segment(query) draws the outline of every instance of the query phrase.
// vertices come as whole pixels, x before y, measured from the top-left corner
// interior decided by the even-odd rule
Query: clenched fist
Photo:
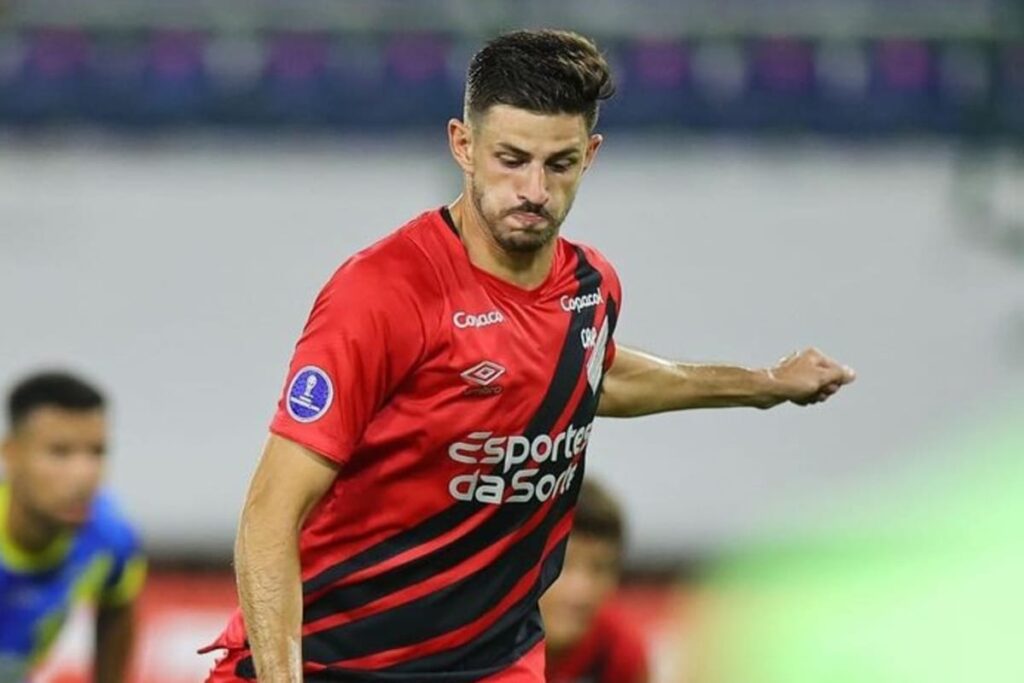
[[[850,368],[840,364],[813,347],[803,351],[794,353],[779,361],[768,373],[775,382],[779,402],[788,401],[802,406],[818,403],[826,400],[838,391],[841,387],[854,381],[857,374]]]

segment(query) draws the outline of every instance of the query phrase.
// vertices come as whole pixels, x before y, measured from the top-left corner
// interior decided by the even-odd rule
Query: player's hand
[[[857,374],[850,368],[840,364],[813,347],[803,351],[790,354],[768,371],[775,381],[779,399],[803,406],[822,402],[838,392],[841,387],[854,381]]]

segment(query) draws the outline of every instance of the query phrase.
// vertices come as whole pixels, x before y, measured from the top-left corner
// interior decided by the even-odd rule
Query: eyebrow
[[[532,158],[532,154],[509,143],[500,142],[496,145],[506,151],[524,157]],[[567,157],[578,153],[577,147],[568,147],[554,153],[548,157],[548,161],[559,159],[563,157]]]

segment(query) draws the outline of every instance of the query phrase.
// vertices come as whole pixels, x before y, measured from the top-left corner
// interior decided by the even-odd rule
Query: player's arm
[[[101,606],[96,612],[94,679],[96,683],[123,683],[128,680],[128,672],[135,639],[135,616],[134,601],[123,605],[109,606]]]
[[[764,369],[750,369],[734,365],[696,364],[679,363],[620,346],[605,376],[598,409],[598,415],[613,417],[631,417],[684,409],[745,406],[766,409],[787,401],[802,405],[824,401],[855,378],[854,372],[813,348],[786,357],[773,367]]]
[[[298,545],[299,533],[306,516],[331,486],[337,474],[337,466],[299,444],[279,436],[271,435],[252,480],[240,520],[235,549],[236,578],[242,610],[259,680],[277,683],[301,683],[303,679],[301,649],[302,598]]]
[[[147,562],[133,532],[115,550],[115,560],[113,570],[99,597],[96,613],[94,639],[94,683],[123,683],[129,680],[136,633],[136,602],[144,586],[147,570]]]

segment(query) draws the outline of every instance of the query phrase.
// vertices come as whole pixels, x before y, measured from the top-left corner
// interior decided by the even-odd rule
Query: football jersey
[[[627,616],[610,605],[599,612],[587,634],[572,648],[557,658],[548,660],[546,673],[547,683],[646,683],[648,676],[647,656],[645,644],[641,635],[629,622]]]
[[[0,483],[0,681],[17,683],[26,679],[29,671],[43,659],[56,638],[70,611],[80,600],[103,606],[121,606],[137,598],[144,582],[145,564],[136,534],[106,493],[98,494],[85,524],[74,531],[63,534],[39,553],[27,553],[15,544],[7,535],[7,515],[10,493],[7,483]]]
[[[299,537],[304,601],[302,648],[306,680],[477,681],[510,667],[544,638],[537,599],[560,572],[603,376],[616,353],[612,339],[621,300],[620,282],[610,265],[596,250],[558,238],[551,272],[539,287],[526,291],[477,268],[471,262],[446,209],[428,211],[342,265],[319,294],[295,351],[271,432],[313,450],[339,465],[338,479],[308,517]],[[239,613],[213,647],[246,648],[244,626]],[[237,678],[254,679],[252,657],[241,657],[232,665]]]

